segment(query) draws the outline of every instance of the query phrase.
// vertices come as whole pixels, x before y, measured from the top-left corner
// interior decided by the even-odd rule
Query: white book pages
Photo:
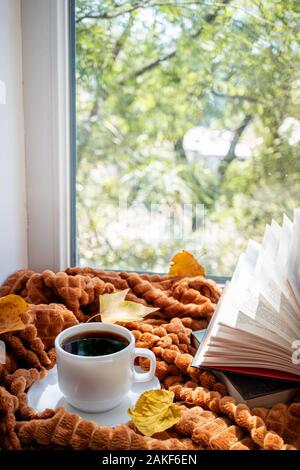
[[[256,362],[250,359],[246,360],[241,360],[237,359],[229,363],[226,358],[218,358],[217,364],[213,358],[206,359],[205,357],[205,361],[201,361],[201,367],[205,367],[215,369],[213,368],[218,367],[226,369],[226,367],[245,368],[243,367],[254,368],[261,368],[265,369],[276,370],[280,372],[283,372],[300,376],[300,372],[299,367],[279,364],[275,362],[267,361]],[[197,366],[197,364],[194,365]]]
[[[256,324],[250,321],[251,318],[255,320],[257,305],[258,307],[258,297],[254,297],[249,291],[248,287],[252,282],[257,260],[260,253],[260,247],[256,242],[250,241],[246,252],[240,256],[235,273],[231,282],[226,288],[226,292],[223,293],[218,305],[217,310],[210,324],[208,332],[206,337],[208,341],[204,341],[200,349],[199,358],[195,358],[195,361],[199,360],[204,355],[206,350],[209,346],[209,337],[214,337],[217,332],[219,323],[243,330],[252,332],[255,330],[260,337],[271,337],[275,343],[282,340],[279,338],[274,338],[271,332],[263,325]],[[242,313],[250,319],[247,321],[242,321]],[[281,345],[286,346],[285,340]],[[251,302],[251,307],[246,305]]]
[[[288,281],[293,291],[297,301],[300,306],[300,209],[296,209],[294,215],[294,221],[292,234],[289,252],[288,261],[287,275]]]
[[[257,288],[258,280],[261,276],[261,272],[264,267],[269,260],[276,260],[277,253],[279,246],[279,239],[273,229],[275,224],[273,222],[273,226],[267,225],[265,229],[262,245],[257,262],[254,274],[254,282],[255,288]]]
[[[288,321],[287,318],[281,318],[283,317],[272,309],[259,298],[254,317],[255,321],[263,326],[268,330],[270,330],[277,335],[282,338],[291,343],[299,337],[297,333],[297,328]],[[249,307],[249,303],[247,306]],[[243,309],[243,313],[245,313]]]
[[[266,225],[261,246],[257,260],[256,264],[253,278],[256,280],[264,264],[266,256],[272,259],[272,258],[276,257],[277,252],[279,245],[279,240],[274,233],[272,226]]]
[[[272,219],[271,225],[271,229],[273,234],[277,241],[277,245],[279,245],[279,243],[281,236],[282,227],[276,221]]]
[[[286,296],[284,292],[281,291],[277,283],[270,277],[268,277],[269,273],[267,270],[263,272],[264,276],[261,281],[260,286],[260,295],[261,301],[269,306],[276,314],[280,315],[282,319],[288,321],[291,326],[296,326],[299,322],[299,317],[300,313],[296,306],[294,302],[293,296]],[[299,326],[298,331],[300,335],[300,324]]]
[[[254,271],[257,261],[261,247],[260,244],[250,239],[248,243],[246,252],[241,254],[232,277],[231,281],[231,285],[244,284],[245,287],[252,279]]]
[[[236,320],[236,312],[237,312],[241,301],[241,297],[247,286],[251,280],[258,252],[258,247],[256,243],[249,242],[247,252],[240,255],[235,272],[231,282],[227,283],[220,299],[215,313],[213,319],[210,323],[209,328],[210,334],[214,335],[214,332],[219,322],[223,321],[225,324],[234,325]]]
[[[224,341],[230,342],[234,347],[238,345],[244,344],[251,345],[252,348],[256,348],[269,350],[281,356],[290,355],[292,350],[291,345],[287,342],[283,342],[283,344],[279,343],[280,338],[276,335],[271,336],[267,338],[261,336],[257,336],[256,331],[254,332],[232,328],[222,324],[220,324],[217,332],[217,336],[211,338],[211,344],[218,344]]]
[[[247,260],[248,264],[251,268],[252,271],[254,271],[257,261],[261,247],[261,244],[251,239],[250,238],[247,245],[247,249],[245,253],[245,256]]]
[[[288,349],[281,348],[280,346],[270,342],[266,339],[258,339],[255,334],[247,333],[222,325],[219,325],[216,337],[211,338],[209,347],[201,363],[203,365],[228,365],[226,366],[241,365],[255,367],[264,364],[264,367],[273,368],[274,364],[280,365],[279,370],[284,370],[287,372],[296,373],[299,368],[293,364],[291,359],[293,350],[290,344]]]
[[[249,240],[246,252],[240,255],[236,269],[226,293],[226,299],[224,299],[224,304],[218,315],[218,322],[223,322],[226,324],[234,326],[236,322],[236,317],[243,298],[243,296],[248,286],[252,283],[253,275],[259,255],[261,246],[253,240]]]
[[[222,303],[218,304],[219,312],[218,319],[212,319],[211,326],[203,343],[199,349],[192,364],[196,365],[202,362],[206,356],[206,352],[210,350],[212,341],[218,338],[221,342],[224,338],[220,333],[220,328],[224,328],[230,331],[230,341],[232,345],[236,344],[241,345],[245,339],[243,339],[243,333],[246,334],[246,341],[251,338],[252,342],[261,340],[262,349],[267,347],[267,343],[271,344],[271,350],[277,350],[284,355],[287,350],[289,351],[291,344],[290,338],[286,339],[270,330],[266,324],[261,324],[255,320],[259,302],[248,292],[249,296],[244,303],[244,309],[248,314],[239,310],[238,306],[236,306],[229,300],[231,296],[229,291],[232,286],[228,285],[227,290],[228,294],[225,295]],[[237,293],[233,289],[232,294]],[[237,299],[241,300],[240,295]]]
[[[280,280],[276,274],[277,267],[275,262],[266,255],[264,264],[261,268],[260,272],[255,281],[255,286],[259,293],[261,300],[276,312],[280,316],[293,324],[297,324],[299,321],[300,310],[293,294],[286,280]]]
[[[291,354],[286,353],[285,355],[275,354],[271,352],[266,350],[264,345],[263,349],[247,347],[247,345],[243,344],[238,345],[234,348],[231,344],[231,342],[228,342],[230,345],[229,351],[223,348],[227,341],[223,340],[223,344],[217,343],[212,342],[208,351],[205,357],[214,357],[221,356],[229,360],[238,358],[239,359],[254,359],[260,360],[261,357],[263,357],[277,363],[281,363],[284,365],[290,365],[291,361]]]
[[[282,361],[277,358],[269,358],[262,353],[261,355],[257,355],[253,354],[247,356],[239,355],[241,356],[236,355],[235,357],[224,357],[224,355],[215,355],[211,357],[207,356],[205,358],[205,362],[201,363],[205,366],[221,366],[234,367],[238,366],[247,367],[258,367],[272,369],[274,368],[274,364],[276,364],[277,370],[280,370],[294,374],[300,375],[300,370],[294,365],[290,362],[286,362]]]
[[[237,322],[239,330],[255,335],[259,339],[263,340],[264,342],[267,340],[275,345],[279,344],[278,345],[286,350],[290,347],[290,341],[283,338],[274,332],[264,325],[259,323],[254,319],[242,312],[239,312]]]
[[[238,309],[233,307],[230,309],[230,315],[225,315],[221,311],[219,317],[219,322],[243,330],[246,325],[247,331],[248,331],[257,324],[257,327],[260,327],[260,335],[269,336],[269,331],[275,334],[289,343],[297,339],[297,328],[294,328],[294,324],[286,318],[282,318],[281,315],[266,304],[260,297],[257,291],[252,288],[247,288],[243,291],[240,290],[238,295],[239,303]],[[248,316],[254,323],[244,321]],[[245,317],[242,316],[243,313]]]
[[[267,245],[260,255],[260,270],[256,269],[254,283],[254,288],[258,291],[261,301],[271,308],[275,314],[281,315],[283,319],[286,319],[292,326],[298,323],[300,311],[294,296],[291,291],[286,279],[281,276],[282,269],[276,262],[280,244],[280,238],[283,234],[283,230],[276,222],[272,221],[271,227],[266,232]],[[300,335],[300,327],[298,332]]]
[[[276,264],[278,269],[278,273],[281,279],[287,279],[287,271],[289,251],[292,236],[293,226],[293,222],[284,214],[281,234],[278,251],[276,260]]]
[[[292,343],[300,337],[300,210],[296,210],[293,224],[284,214],[282,227],[275,221],[265,227],[262,245],[250,240],[245,253],[240,256],[231,282],[227,286],[221,297],[214,316],[209,326],[207,334],[193,361],[193,365],[214,366],[242,366],[270,368],[300,375],[300,369],[292,363]]]

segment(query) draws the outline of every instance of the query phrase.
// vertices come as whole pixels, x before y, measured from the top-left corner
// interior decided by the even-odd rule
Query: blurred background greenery
[[[261,239],[264,227],[273,217],[280,223],[283,211],[292,217],[293,209],[300,205],[300,0],[224,0],[220,2],[209,0],[76,0],[77,166],[77,206],[78,260],[80,264],[115,269],[166,271],[172,256],[181,249],[192,251],[212,275],[231,275],[240,252],[245,248],[248,238]],[[194,209],[187,213],[183,210],[186,204]],[[187,226],[183,236],[179,229]]]

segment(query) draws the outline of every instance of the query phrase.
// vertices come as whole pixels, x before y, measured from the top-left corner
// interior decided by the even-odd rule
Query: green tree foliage
[[[202,260],[210,272],[230,275],[240,252],[249,237],[260,238],[264,226],[272,217],[280,219],[284,210],[292,217],[292,210],[299,205],[300,185],[300,136],[292,129],[300,120],[300,0],[225,0],[218,2],[211,0],[76,0],[77,89],[77,137],[78,141],[77,204],[80,262],[118,269],[166,270],[170,258],[177,250],[185,248],[202,254]],[[152,204],[166,204],[182,221],[182,203],[203,204],[205,208],[205,228],[196,226],[188,238],[164,239],[163,233],[152,242],[145,235],[149,228],[141,222],[140,236],[132,237],[120,229],[118,204],[125,199],[130,206],[129,216],[138,223],[141,209],[149,212]],[[233,136],[230,148],[218,170],[212,170],[200,161],[188,161],[181,144],[187,131],[196,126],[230,130]],[[254,142],[252,156],[244,160],[237,159],[237,145],[245,136]]]

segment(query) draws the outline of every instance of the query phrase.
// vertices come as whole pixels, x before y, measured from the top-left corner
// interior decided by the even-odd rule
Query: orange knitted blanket
[[[277,404],[270,409],[262,408],[250,409],[244,404],[236,403],[211,373],[190,367],[195,350],[191,344],[191,331],[207,327],[221,292],[214,282],[203,277],[187,278],[129,273],[117,273],[89,268],[70,268],[64,272],[54,273],[48,270],[38,274],[28,270],[21,270],[11,275],[0,288],[0,297],[12,293],[18,294],[26,299],[30,309],[22,315],[26,326],[24,330],[0,335],[7,345],[7,363],[0,366],[0,449],[91,449],[95,450],[132,449],[275,449],[300,449],[300,399],[288,404]],[[27,391],[33,383],[46,375],[48,370],[55,364],[54,338],[62,330],[79,322],[85,321],[99,310],[99,294],[130,288],[127,299],[160,308],[143,322],[122,323],[135,335],[137,347],[151,348],[157,359],[156,374],[163,387],[173,391],[177,402],[182,406],[182,416],[179,422],[168,431],[149,437],[142,436],[131,422],[113,428],[97,425],[63,409],[47,409],[40,413],[28,406]],[[140,358],[140,366],[147,370],[147,360]]]

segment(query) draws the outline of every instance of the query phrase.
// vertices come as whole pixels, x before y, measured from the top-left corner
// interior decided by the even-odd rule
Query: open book
[[[204,338],[193,360],[193,366],[198,367],[231,371],[287,380],[300,381],[300,219],[300,209],[295,209],[293,223],[285,214],[281,226],[274,221],[266,226],[262,244],[249,240],[246,252],[240,256],[232,279],[225,287]]]

